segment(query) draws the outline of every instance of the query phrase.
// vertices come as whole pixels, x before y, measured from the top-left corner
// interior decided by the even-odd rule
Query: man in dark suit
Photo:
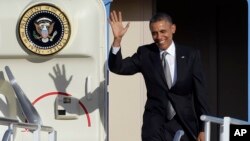
[[[116,74],[127,75],[131,75],[140,72],[144,78],[147,90],[147,99],[145,107],[145,111],[143,116],[142,137],[142,141],[172,141],[176,131],[183,130],[185,133],[181,140],[184,141],[205,141],[204,129],[204,125],[200,118],[201,114],[209,114],[206,95],[206,89],[204,77],[201,64],[200,54],[197,50],[174,43],[173,36],[176,30],[176,26],[169,15],[161,13],[152,17],[149,25],[154,43],[139,47],[136,53],[130,57],[123,59],[121,52],[121,42],[122,38],[128,29],[129,23],[124,27],[122,23],[122,15],[120,11],[118,14],[114,10],[111,14],[110,23],[114,36],[114,40],[109,55],[109,69]]]

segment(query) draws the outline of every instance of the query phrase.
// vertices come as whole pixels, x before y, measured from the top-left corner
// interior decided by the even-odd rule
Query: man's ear
[[[173,34],[176,32],[176,25],[174,24],[171,25],[171,30]]]

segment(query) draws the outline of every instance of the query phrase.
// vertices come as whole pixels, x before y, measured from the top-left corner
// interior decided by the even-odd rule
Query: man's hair
[[[157,13],[150,19],[150,23],[149,24],[164,20],[172,24],[173,24],[173,21],[170,15],[166,13]]]

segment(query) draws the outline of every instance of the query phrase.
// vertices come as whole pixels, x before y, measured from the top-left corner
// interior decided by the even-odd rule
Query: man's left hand
[[[198,135],[197,141],[205,141],[205,132],[200,132]]]

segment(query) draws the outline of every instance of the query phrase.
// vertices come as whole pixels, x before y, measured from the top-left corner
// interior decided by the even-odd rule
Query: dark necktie
[[[162,63],[164,71],[165,76],[169,90],[172,86],[172,82],[171,75],[169,67],[169,65],[166,59],[166,55],[168,54],[167,52],[163,52],[162,55]],[[176,113],[169,99],[167,101],[167,118],[170,120],[174,117]]]

